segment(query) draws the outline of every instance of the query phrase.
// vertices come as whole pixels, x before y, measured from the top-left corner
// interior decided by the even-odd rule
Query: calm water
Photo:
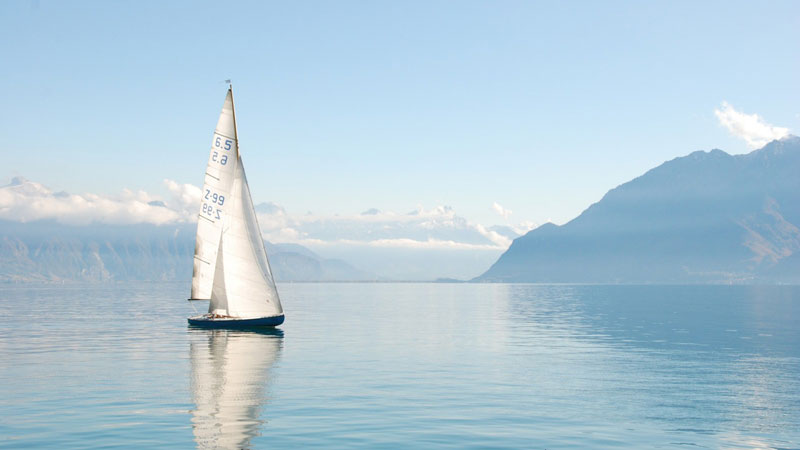
[[[0,448],[185,448],[350,447],[679,448],[800,448],[800,287],[676,287],[429,284],[280,284],[288,321],[276,333],[255,333],[194,330],[186,327],[188,283],[63,287],[0,287],[0,386]]]

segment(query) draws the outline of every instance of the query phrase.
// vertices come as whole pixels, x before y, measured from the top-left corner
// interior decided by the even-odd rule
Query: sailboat
[[[254,209],[239,149],[232,86],[229,87],[212,140],[202,193],[200,212],[198,218],[190,301],[209,300],[208,313],[188,318],[189,323],[194,326],[229,328],[234,327],[275,326],[284,323],[284,314],[271,270]]]

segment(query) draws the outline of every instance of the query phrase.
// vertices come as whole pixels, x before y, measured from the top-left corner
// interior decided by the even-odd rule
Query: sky
[[[170,185],[201,185],[211,137],[226,91],[225,79],[233,79],[241,150],[255,203],[273,202],[293,217],[355,217],[373,208],[388,216],[447,208],[474,226],[509,225],[521,230],[550,221],[561,224],[571,220],[613,188],[672,158],[716,147],[735,154],[748,152],[771,139],[800,130],[800,2],[600,2],[470,1],[206,2],[182,1],[98,2],[12,1],[0,2],[0,42],[3,155],[0,185],[22,175],[53,190],[84,196],[174,198]]]

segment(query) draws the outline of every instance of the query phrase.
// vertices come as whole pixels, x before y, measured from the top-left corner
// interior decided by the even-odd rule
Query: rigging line
[[[206,264],[210,265],[210,262],[207,261],[201,258],[196,255],[195,254],[194,258]]]
[[[209,218],[202,214],[198,214],[198,217],[203,218],[207,220],[212,223],[215,223],[215,221]]]

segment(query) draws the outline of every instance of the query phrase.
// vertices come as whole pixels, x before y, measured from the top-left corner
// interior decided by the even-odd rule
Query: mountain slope
[[[800,274],[795,270],[800,241],[800,138],[789,137],[746,155],[732,156],[720,150],[700,151],[669,161],[637,178],[612,190],[572,221],[562,226],[544,225],[513,241],[512,245],[487,272],[474,280],[479,281],[636,283],[643,282],[800,282]]]

